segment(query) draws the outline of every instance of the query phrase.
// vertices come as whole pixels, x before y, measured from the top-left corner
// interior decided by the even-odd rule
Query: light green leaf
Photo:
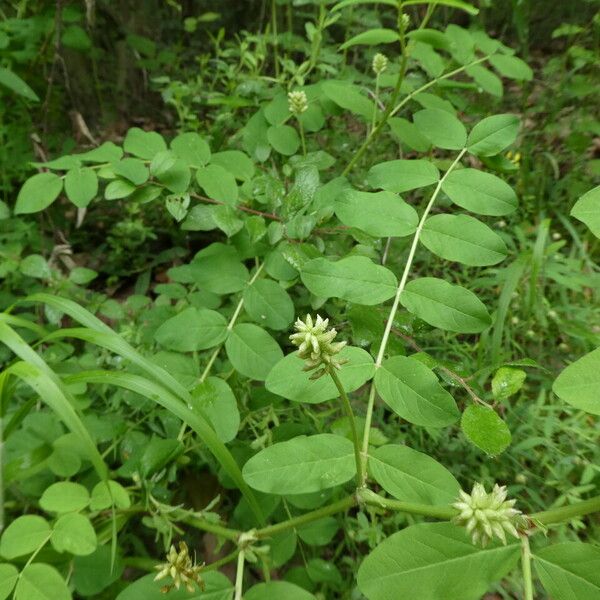
[[[329,544],[339,529],[340,525],[337,519],[333,517],[325,517],[313,521],[303,526],[298,528],[298,535],[301,540],[307,544],[313,546],[325,546]]]
[[[517,542],[504,546],[493,545],[481,548],[472,544],[465,529],[449,523],[423,523],[410,526],[388,537],[366,557],[358,571],[358,587],[369,600],[390,600],[398,598],[413,598],[417,589],[419,600],[479,600],[494,582],[498,581],[513,569],[519,558],[520,546]]]
[[[156,132],[148,132],[136,127],[129,129],[124,140],[123,145],[125,152],[146,160],[150,160],[159,152],[167,150],[167,146],[162,136]]]
[[[98,180],[95,170],[86,167],[81,168],[75,168],[68,171],[65,177],[65,191],[69,200],[79,208],[85,208],[95,198],[98,192]]]
[[[430,108],[416,112],[413,116],[414,123],[421,134],[431,141],[434,146],[445,149],[461,149],[465,146],[467,139],[467,133],[463,124],[454,116],[445,110]]]
[[[243,181],[247,181],[251,180],[254,174],[255,170],[254,164],[246,153],[236,150],[226,150],[212,154],[211,163],[222,167],[237,179]]]
[[[496,264],[504,259],[508,253],[506,246],[502,238],[486,225],[477,219],[467,215],[458,215],[443,214],[431,216],[427,219],[422,230],[420,241],[433,253],[447,260],[456,261],[471,266],[484,266]]]
[[[526,378],[526,372],[520,369],[509,367],[501,367],[495,374],[492,380],[492,394],[496,400],[503,400],[508,398],[516,393],[521,389]]]
[[[235,369],[240,373],[252,379],[264,381],[267,377],[271,369],[283,356],[283,352],[277,343],[264,329],[252,324],[245,323],[236,325],[232,330],[225,344],[227,355]]]
[[[171,142],[171,148],[177,157],[178,157],[189,167],[199,168],[204,166],[211,160],[211,153],[210,148],[207,142],[195,132],[186,132],[175,137]]]
[[[0,540],[0,555],[9,560],[22,556],[30,554],[37,550],[42,544],[50,538],[51,532],[50,526],[46,520],[40,516],[36,515],[24,515],[12,520],[8,526],[4,531]]]
[[[213,310],[189,307],[180,313],[164,322],[156,331],[154,335],[155,340],[166,349],[182,352],[188,352],[207,349],[216,346],[225,340],[227,333],[227,322],[224,316]]]
[[[219,165],[213,164],[207,166],[196,171],[196,180],[209,198],[230,204],[235,204],[238,199],[238,188],[234,176]]]
[[[341,50],[357,45],[373,45],[386,44],[399,41],[399,34],[394,30],[382,28],[373,28],[352,37],[340,46]]]
[[[284,581],[271,581],[267,583],[259,583],[248,590],[244,595],[244,600],[273,600],[277,598],[288,600],[316,600],[316,596],[295,584]]]
[[[393,411],[406,420],[417,425],[429,427],[444,427],[458,421],[459,413],[454,400],[450,394],[441,387],[435,374],[421,362],[413,358],[401,356],[395,356],[386,360],[376,372],[374,381],[377,392]]]
[[[482,90],[490,94],[499,98],[503,97],[503,85],[501,79],[491,71],[481,65],[475,65],[466,68],[465,71],[475,82]]]
[[[373,4],[385,4],[396,8],[398,5],[396,0],[342,0],[337,3],[331,8],[331,12],[338,11],[346,7],[351,6]]]
[[[467,144],[468,151],[473,154],[479,156],[491,156],[499,153],[514,143],[518,134],[520,125],[519,119],[516,115],[508,114],[501,114],[492,116],[484,119],[475,125],[468,137]]]
[[[253,488],[266,493],[281,495],[311,493],[337,486],[346,482],[354,476],[356,471],[352,442],[344,437],[326,433],[309,436],[300,436],[285,442],[278,443],[264,449],[247,461],[242,470],[245,481]]]
[[[388,119],[387,123],[392,131],[393,135],[401,142],[417,152],[426,152],[430,149],[431,145],[430,141],[420,133],[415,124],[403,118],[397,118],[393,117]]]
[[[337,81],[327,81],[322,84],[323,93],[333,102],[342,108],[360,116],[367,120],[371,120],[374,110],[374,106],[373,102],[360,92],[360,88],[347,82]]]
[[[340,221],[346,225],[357,228],[372,236],[381,237],[404,236],[411,235],[416,229],[418,222],[418,216],[415,210],[398,196],[390,192],[362,192],[354,190],[346,190],[335,202],[335,211]]]
[[[4,86],[21,96],[38,103],[40,99],[30,86],[22,79],[12,71],[4,67],[0,67],[0,85]]]
[[[418,159],[413,160],[393,160],[377,164],[370,169],[367,175],[367,181],[370,186],[374,188],[380,188],[392,192],[400,193],[427,186],[437,183],[439,179],[439,171],[433,164],[426,160]]]
[[[407,284],[400,298],[401,303],[412,313],[435,327],[459,333],[479,333],[491,325],[491,319],[484,304],[470,291],[460,286],[452,284],[437,278],[426,277],[413,280]]]
[[[26,180],[19,192],[14,210],[15,214],[30,214],[43,210],[53,203],[62,191],[63,184],[61,179],[58,175],[48,172],[39,173]]]
[[[472,404],[467,407],[463,414],[461,421],[461,427],[467,439],[490,456],[496,456],[503,452],[509,445],[511,441],[511,433],[504,421],[499,417],[493,409],[476,404]]]
[[[85,285],[93,280],[98,276],[97,272],[91,269],[84,267],[76,267],[70,271],[69,276],[69,280],[78,285]]]
[[[192,406],[198,409],[207,416],[217,435],[225,443],[232,441],[237,435],[240,423],[240,416],[235,396],[226,381],[218,377],[211,376],[193,388],[191,392],[192,398]]]
[[[311,374],[303,370],[304,362],[295,352],[281,359],[272,369],[269,373],[265,383],[267,389],[273,393],[293,401],[313,404],[337,398],[339,393],[331,378],[326,376],[313,380],[309,379]],[[347,346],[339,353],[339,358],[348,361],[337,374],[346,392],[351,392],[356,390],[372,377],[375,369],[373,359],[370,354],[361,348]]]
[[[351,256],[335,262],[330,261],[324,258],[316,258],[304,264],[301,273],[301,280],[310,292],[321,298],[335,297],[359,304],[372,305],[379,304],[396,294],[397,280],[393,273],[385,267],[373,263],[369,258],[360,256]]]
[[[563,370],[553,384],[553,391],[560,399],[577,408],[596,415],[600,415],[600,347],[580,358]]]
[[[272,147],[281,154],[286,156],[290,156],[296,153],[300,145],[300,137],[294,128],[288,125],[280,125],[270,126],[267,131],[267,138]]]
[[[370,474],[384,490],[394,497],[402,501],[420,503],[430,505],[442,505],[446,506],[456,501],[461,487],[453,475],[441,464],[426,454],[417,451],[402,445],[386,445],[369,451],[368,468]]]
[[[90,510],[95,511],[104,510],[110,508],[114,502],[116,509],[128,509],[131,505],[131,501],[128,492],[121,484],[116,481],[111,480],[104,482],[100,482],[95,485],[91,493]]]
[[[147,181],[149,176],[149,172],[148,168],[143,161],[135,158],[124,158],[112,165],[113,172],[117,175],[127,180],[137,186],[141,185]]]
[[[10,595],[18,579],[19,571],[12,564],[0,563],[0,600],[6,600]]]
[[[72,600],[72,595],[64,580],[55,568],[43,563],[34,563],[26,566],[21,573],[15,591],[14,600]]]
[[[86,488],[78,483],[65,481],[52,484],[43,493],[39,501],[41,508],[47,512],[64,513],[81,510],[89,505],[90,497]]]
[[[462,10],[472,15],[477,15],[480,10],[468,3],[464,2],[461,0],[403,0],[402,5],[405,6],[413,5],[428,4],[441,5]]]
[[[30,254],[22,260],[19,266],[20,272],[27,276],[42,279],[50,279],[52,275],[50,267],[44,257],[38,254]]]
[[[110,182],[106,187],[104,193],[105,200],[115,200],[124,198],[129,196],[136,191],[137,187],[128,181],[121,179],[117,179]]]
[[[244,306],[247,313],[255,322],[275,330],[286,330],[294,319],[294,305],[292,300],[289,295],[280,284],[274,281],[266,279],[256,281],[244,291]]]
[[[574,542],[565,542],[546,547],[534,553],[534,564],[538,575],[545,589],[553,600],[590,600],[600,597],[600,547],[590,544]]]
[[[512,213],[518,206],[517,196],[511,187],[501,179],[492,174],[469,168],[465,168],[454,171],[447,176],[442,185],[442,189],[455,204],[475,213],[494,216],[500,216]]]
[[[95,531],[89,519],[84,515],[77,513],[69,513],[60,517],[54,525],[51,540],[52,546],[59,552],[67,552],[74,555],[81,556],[85,556],[94,552],[98,544]]]
[[[520,80],[530,81],[533,77],[533,70],[522,60],[515,56],[500,54],[494,54],[489,59],[489,61],[496,70],[503,76],[512,79],[522,81]]]
[[[124,569],[123,563],[118,552],[113,558],[110,546],[100,546],[91,554],[83,557],[79,556],[74,558],[73,563],[73,581],[77,592],[84,597],[96,597],[106,588],[112,583],[120,578]]]
[[[123,154],[123,149],[112,142],[104,142],[98,147],[83,153],[75,155],[75,158],[88,162],[97,163],[111,163],[119,160]]]
[[[577,200],[570,213],[574,217],[588,226],[588,227],[597,238],[600,238],[600,186],[597,186],[586,193]]]

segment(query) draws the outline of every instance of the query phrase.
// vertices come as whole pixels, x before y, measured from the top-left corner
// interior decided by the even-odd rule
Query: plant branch
[[[582,516],[600,511],[600,494],[590,499],[574,504],[551,509],[530,515],[531,519],[544,525],[548,525],[558,523]]]
[[[524,600],[534,600],[532,575],[531,566],[531,551],[527,534],[521,534],[521,562],[524,586]]]
[[[358,493],[359,502],[372,506],[395,511],[435,518],[443,520],[450,520],[458,514],[457,510],[449,506],[433,506],[425,504],[411,503],[383,497],[369,489],[363,488]]]

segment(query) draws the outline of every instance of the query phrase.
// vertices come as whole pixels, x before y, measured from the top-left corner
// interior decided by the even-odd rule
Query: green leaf
[[[461,427],[465,435],[469,441],[489,455],[496,456],[502,453],[509,445],[511,441],[511,433],[504,421],[499,417],[493,409],[473,403],[466,408],[461,419]]]
[[[473,65],[465,69],[466,74],[473,78],[476,84],[484,91],[499,98],[503,97],[503,85],[501,79],[494,74],[493,72],[481,65]]]
[[[553,384],[553,391],[560,399],[577,408],[596,415],[600,415],[600,347],[582,357],[563,370]]]
[[[520,546],[517,542],[504,546],[492,545],[483,549],[472,544],[465,529],[449,523],[423,523],[410,526],[388,537],[365,558],[358,571],[358,587],[369,600],[389,600],[399,598],[412,598],[418,589],[418,600],[479,600],[494,582],[499,580],[513,569],[519,558]]]
[[[496,400],[504,400],[515,394],[521,389],[526,378],[526,372],[520,369],[509,367],[501,367],[495,374],[492,380],[492,394]]]
[[[47,512],[64,513],[81,510],[89,505],[90,499],[89,493],[85,487],[77,483],[65,481],[52,484],[43,493],[39,501],[41,508]]]
[[[484,304],[470,291],[460,286],[451,284],[442,279],[426,277],[410,281],[406,286],[400,297],[401,302],[409,311],[433,326],[459,333],[479,333],[491,325],[491,319]]]
[[[461,0],[403,0],[402,5],[405,6],[413,5],[428,4],[441,5],[462,10],[472,15],[478,15],[479,9]]]
[[[6,600],[10,596],[19,576],[19,571],[13,565],[4,563],[5,564],[0,563],[0,600]]]
[[[51,542],[56,551],[61,552],[67,552],[74,555],[81,556],[85,556],[94,552],[97,546],[97,540],[95,531],[89,519],[85,516],[78,513],[69,513],[60,517],[54,525]]]
[[[159,152],[167,150],[167,146],[162,136],[156,132],[148,132],[136,127],[128,130],[123,143],[123,149],[128,153],[146,160],[151,160]]]
[[[104,142],[98,147],[83,153],[75,155],[75,158],[88,162],[97,163],[111,163],[119,160],[123,154],[123,149],[112,142]]]
[[[189,352],[211,348],[223,342],[227,336],[227,321],[219,312],[207,309],[199,309],[190,307],[164,322],[155,332],[154,337],[159,344],[165,348],[181,352]]]
[[[570,213],[574,217],[585,224],[597,238],[600,238],[600,186],[597,186],[586,193],[577,200]]]
[[[0,84],[6,87],[15,93],[23,97],[38,103],[40,99],[30,86],[22,79],[12,71],[4,67],[0,67]]]
[[[355,475],[356,469],[352,442],[344,437],[326,433],[309,436],[302,436],[265,448],[246,462],[242,471],[245,481],[253,488],[266,493],[281,495],[311,493],[337,486],[347,482]]]
[[[232,441],[237,435],[240,423],[240,416],[235,396],[226,381],[220,378],[211,376],[193,388],[192,393],[192,406],[198,409],[207,416],[217,435],[225,443]]]
[[[385,4],[397,8],[398,5],[397,0],[342,0],[337,3],[331,8],[331,12],[338,11],[346,7],[367,4]]]
[[[333,102],[339,106],[353,113],[363,117],[367,121],[371,121],[374,111],[374,106],[373,102],[360,92],[360,88],[347,82],[337,81],[325,81],[322,85],[322,89],[325,95]]]
[[[42,563],[34,563],[26,566],[21,573],[19,580],[16,586],[14,600],[71,600],[72,596],[64,580],[55,568]]]
[[[66,195],[73,204],[80,208],[86,207],[96,196],[98,192],[98,180],[95,170],[86,167],[70,169],[67,173],[64,181]]]
[[[300,145],[300,137],[294,128],[288,125],[282,125],[270,126],[267,131],[267,138],[272,147],[281,154],[286,156],[290,156],[296,153]]]
[[[438,256],[447,260],[456,261],[471,266],[484,266],[496,264],[504,259],[508,253],[507,247],[501,237],[486,225],[477,219],[467,215],[460,215],[440,214],[428,218],[423,227],[420,240],[426,248]]]
[[[429,427],[444,427],[458,421],[459,413],[454,400],[450,394],[441,387],[435,374],[421,362],[413,358],[401,356],[388,358],[375,373],[375,386],[378,393],[393,411],[406,420],[417,425]]]
[[[241,151],[235,150],[226,150],[212,154],[211,163],[222,167],[237,179],[243,181],[250,181],[254,175],[255,169],[254,164],[247,154]]]
[[[489,59],[489,61],[496,70],[503,76],[511,79],[529,81],[533,79],[533,72],[529,66],[522,60],[515,56],[499,54],[494,54]]]
[[[238,188],[234,176],[219,165],[210,164],[206,167],[197,170],[196,175],[197,182],[201,187],[209,198],[230,204],[235,204],[238,199]]]
[[[303,370],[304,362],[295,352],[281,359],[272,369],[269,373],[265,383],[267,389],[273,393],[293,401],[314,404],[337,398],[340,394],[330,377],[326,376],[314,380],[310,379],[311,374]],[[338,357],[347,361],[339,372],[338,376],[346,392],[355,391],[370,379],[375,371],[373,359],[369,353],[362,349],[346,345]]]
[[[469,168],[464,168],[451,172],[442,183],[442,189],[455,204],[475,213],[493,216],[500,216],[512,213],[518,206],[517,196],[511,187],[501,179],[492,174]]]
[[[199,168],[204,166],[211,160],[211,153],[210,148],[207,142],[195,132],[186,132],[175,137],[171,142],[171,148],[177,157],[179,157],[188,167]]]
[[[69,276],[69,280],[74,283],[78,285],[85,285],[93,280],[98,276],[97,272],[91,269],[84,267],[76,267],[70,271]]]
[[[433,164],[426,160],[418,159],[414,160],[395,160],[383,162],[373,166],[369,171],[367,175],[367,181],[370,186],[374,188],[380,188],[392,192],[400,193],[428,186],[439,182],[439,171]]]
[[[373,45],[386,44],[399,41],[399,34],[394,30],[382,28],[373,28],[352,37],[340,46],[341,50],[358,45]]]
[[[52,275],[50,267],[44,257],[38,254],[30,254],[22,260],[19,266],[20,272],[27,276],[42,279],[50,279]]]
[[[553,600],[589,600],[600,597],[600,548],[591,544],[572,542],[564,542],[546,547],[534,553],[534,563],[536,571],[545,589]]]
[[[106,187],[104,193],[105,200],[115,200],[124,198],[129,196],[136,191],[137,187],[128,181],[121,179],[117,179],[110,182]]]
[[[415,124],[403,118],[397,118],[393,117],[388,119],[387,123],[392,131],[393,135],[401,142],[410,148],[418,152],[426,152],[430,149],[431,145],[430,141],[420,133]]]
[[[335,212],[340,221],[346,225],[357,228],[372,236],[379,237],[406,236],[415,232],[418,222],[418,216],[415,210],[398,196],[390,192],[362,192],[354,190],[346,190],[335,202]]]
[[[428,455],[402,445],[386,445],[369,451],[368,467],[369,473],[385,491],[394,497],[403,501],[419,503],[430,505],[441,505],[446,506],[456,501],[461,487],[453,475],[442,465]]]
[[[39,173],[26,180],[19,192],[14,210],[15,214],[30,214],[43,210],[53,203],[62,191],[63,184],[61,179],[58,175],[48,172],[43,173]]]
[[[275,340],[263,329],[253,324],[237,324],[232,330],[225,344],[227,355],[234,368],[240,373],[252,379],[264,381],[272,368],[283,356],[283,352]]]
[[[461,149],[465,146],[467,139],[467,133],[465,127],[456,117],[444,110],[431,108],[416,112],[413,116],[414,123],[421,134],[425,136],[434,146],[444,149]]]
[[[70,25],[65,28],[61,41],[65,47],[80,51],[86,51],[92,48],[92,42],[86,31],[80,25]]]
[[[0,555],[9,560],[22,556],[31,554],[35,551],[46,541],[50,538],[51,532],[50,526],[46,520],[40,516],[34,515],[24,515],[12,520],[8,526],[4,531],[0,540]]]
[[[298,528],[298,535],[302,541],[311,546],[327,546],[341,527],[337,519],[333,517],[325,517],[313,521],[303,526]]]
[[[205,584],[205,589],[202,591],[196,587],[195,591],[190,593],[183,587],[179,590],[171,590],[166,596],[161,590],[160,582],[154,581],[155,574],[150,574],[143,577],[132,583],[117,596],[115,600],[231,600],[233,595],[233,585],[225,575],[216,570],[202,572],[202,578]]]
[[[107,545],[105,546],[100,546],[92,554],[85,556],[78,556],[74,558],[73,563],[74,568],[73,577],[76,591],[83,596],[88,597],[95,597],[112,583],[120,578],[123,572],[124,568],[122,561],[118,553],[113,562],[111,548]]]
[[[256,281],[244,291],[244,305],[246,312],[255,322],[275,330],[286,330],[294,319],[294,305],[292,300],[288,294],[279,283],[266,279]]]
[[[244,600],[273,600],[277,598],[288,600],[316,600],[316,596],[295,584],[284,581],[271,581],[267,583],[259,583],[248,590],[244,595]]]
[[[131,501],[128,493],[123,486],[116,481],[111,480],[97,483],[94,487],[91,494],[90,510],[95,511],[104,510],[110,508],[114,504],[117,509],[128,509],[131,505]]]
[[[126,179],[133,184],[137,186],[147,182],[149,175],[149,170],[142,160],[131,158],[125,158],[113,164],[112,168],[115,174]]]
[[[397,280],[393,273],[385,267],[373,263],[369,258],[361,256],[350,256],[336,262],[332,262],[324,258],[317,258],[309,261],[302,266],[301,277],[302,281],[309,291],[319,298],[335,297],[359,304],[372,305],[379,304],[396,294]]]
[[[177,159],[169,168],[157,173],[156,177],[161,184],[174,194],[184,194],[188,189],[191,178],[191,173],[189,168],[183,160]]]
[[[491,156],[499,153],[514,143],[518,134],[520,125],[520,120],[516,115],[508,114],[501,114],[492,116],[484,119],[475,125],[468,137],[467,144],[468,151],[473,154],[479,156]]]

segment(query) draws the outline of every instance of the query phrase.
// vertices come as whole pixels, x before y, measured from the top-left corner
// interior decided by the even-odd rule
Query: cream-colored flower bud
[[[160,589],[162,592],[167,593],[173,588],[179,590],[182,584],[186,588],[188,592],[193,593],[196,589],[196,584],[203,592],[205,585],[200,573],[205,565],[196,565],[189,555],[188,547],[185,542],[180,542],[178,552],[173,544],[166,557],[166,562],[155,566],[155,569],[159,571],[154,580],[159,581],[167,577],[172,578],[172,583]]]
[[[305,112],[308,108],[308,100],[305,91],[293,91],[288,93],[288,102],[290,112],[297,116],[298,116]]]
[[[334,358],[345,346],[347,342],[333,342],[338,333],[334,328],[328,329],[329,319],[322,319],[318,314],[314,323],[312,317],[309,313],[304,321],[298,319],[295,324],[296,333],[291,335],[290,339],[294,345],[298,347],[298,356],[306,361],[304,370],[308,371],[319,369],[312,377],[316,379],[326,373],[332,368],[339,369],[345,361]]]
[[[372,64],[372,68],[374,72],[377,76],[381,75],[387,68],[388,64],[388,59],[385,55],[381,53],[377,53],[373,58]]]
[[[407,14],[402,14],[401,26],[404,32],[405,31],[407,30],[410,24],[410,16]]]
[[[485,547],[489,541],[496,537],[506,544],[506,533],[518,538],[518,532],[526,527],[527,521],[520,511],[514,508],[516,500],[506,500],[507,492],[505,486],[495,485],[491,493],[487,493],[483,485],[476,482],[470,495],[461,490],[459,494],[459,499],[452,506],[460,511],[454,520],[455,523],[466,527],[467,531],[472,537],[473,544],[480,544]]]

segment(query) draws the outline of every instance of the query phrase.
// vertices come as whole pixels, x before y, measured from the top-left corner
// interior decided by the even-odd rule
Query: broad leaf
[[[71,202],[80,208],[86,207],[96,196],[98,192],[98,180],[95,170],[88,168],[76,168],[68,171],[65,177],[64,185],[67,196]]]
[[[244,307],[248,315],[256,322],[275,330],[286,330],[294,319],[294,305],[292,300],[289,295],[280,284],[274,281],[266,279],[260,280],[256,281],[244,291]]]
[[[197,168],[205,166],[211,158],[211,154],[209,146],[207,142],[195,132],[187,132],[179,135],[174,138],[171,143],[171,148],[177,157],[183,160],[187,166]]]
[[[6,600],[10,596],[19,576],[19,572],[15,566],[5,563],[0,563],[0,600]]]
[[[600,415],[600,347],[579,359],[563,370],[553,384],[553,391],[562,400],[577,408],[596,415]]]
[[[414,123],[420,132],[436,147],[446,149],[461,149],[465,146],[467,139],[467,133],[465,127],[456,117],[444,110],[432,108],[416,112],[413,116]]]
[[[14,600],[71,600],[72,596],[64,580],[55,568],[42,563],[34,563],[26,566],[21,573],[15,589],[15,593]]]
[[[491,319],[484,304],[470,291],[460,286],[452,284],[437,278],[426,277],[414,280],[408,283],[401,295],[400,301],[408,310],[431,325],[450,331],[461,333],[479,333],[491,325]]]
[[[2,85],[19,95],[32,101],[37,102],[40,100],[39,98],[32,88],[20,77],[12,71],[4,67],[0,67],[0,85]]]
[[[316,600],[316,596],[295,584],[284,581],[271,581],[267,583],[259,583],[248,590],[244,595],[244,600],[271,600],[278,598],[289,600]]]
[[[327,81],[322,84],[323,93],[333,102],[339,106],[353,113],[361,116],[366,120],[371,120],[375,107],[372,101],[360,92],[360,88],[350,83],[339,81]]]
[[[484,119],[475,125],[468,137],[467,146],[469,152],[478,156],[491,156],[499,153],[514,143],[519,131],[520,120],[516,115],[508,114],[501,114],[492,116]]]
[[[524,61],[517,57],[503,54],[495,54],[489,58],[489,61],[500,74],[508,78],[521,81],[530,81],[533,77],[533,71]]]
[[[269,127],[267,131],[267,138],[272,147],[278,152],[283,155],[288,156],[294,155],[300,146],[301,140],[296,130],[291,126],[282,124]]]
[[[461,427],[466,437],[476,446],[490,456],[496,456],[502,453],[509,445],[511,441],[511,434],[509,428],[493,409],[473,403],[466,408],[461,419]]]
[[[18,194],[14,212],[17,214],[28,214],[38,212],[45,209],[56,200],[62,190],[63,183],[60,177],[53,173],[46,172],[39,173],[26,180]]]
[[[36,515],[24,515],[13,520],[4,531],[0,540],[0,555],[5,558],[11,560],[18,557],[30,554],[37,550],[45,541],[49,540],[51,533],[51,529],[46,519]]]
[[[60,517],[54,525],[51,540],[52,546],[60,553],[66,552],[78,556],[85,556],[94,552],[97,546],[97,539],[95,531],[89,519],[84,515],[77,513],[69,513]]]
[[[426,160],[420,159],[413,160],[393,160],[377,164],[370,169],[367,175],[367,181],[370,186],[374,188],[379,188],[393,192],[400,193],[427,186],[437,183],[439,179],[439,171],[433,164]]]
[[[327,433],[308,436],[301,436],[266,448],[247,461],[242,470],[245,481],[253,488],[263,492],[281,495],[311,493],[337,486],[346,482],[355,475],[356,469],[352,442],[344,437]]]
[[[316,258],[306,263],[303,267],[301,273],[302,281],[309,291],[319,298],[335,297],[359,304],[372,305],[379,304],[393,296],[396,292],[397,280],[393,273],[385,267],[376,264],[367,257],[359,256],[350,256],[336,262],[330,261],[324,258]]]
[[[218,377],[211,376],[192,389],[192,406],[198,409],[207,416],[217,435],[223,442],[228,443],[236,437],[240,423],[240,416],[235,395],[226,381]]]
[[[394,30],[382,28],[374,28],[361,33],[352,37],[339,47],[341,50],[357,45],[373,45],[386,44],[399,41],[399,34]]]
[[[39,501],[41,507],[47,512],[63,513],[81,510],[89,505],[90,499],[89,492],[83,485],[73,482],[66,481],[64,482],[56,482],[46,488]]]
[[[571,210],[570,215],[587,225],[594,235],[600,239],[600,186],[597,186],[580,197]]]
[[[393,411],[408,421],[417,425],[432,427],[443,427],[454,423],[460,415],[452,396],[441,387],[435,374],[421,362],[413,358],[401,356],[396,356],[386,360],[376,372],[375,377],[375,385],[378,393]]]
[[[238,189],[235,177],[221,166],[216,164],[209,164],[208,166],[198,169],[196,173],[196,180],[208,197],[217,201],[234,205],[238,199]]]
[[[136,127],[129,129],[123,143],[123,149],[128,153],[146,160],[150,160],[159,152],[167,150],[166,144],[162,136],[156,132],[149,132]]]

